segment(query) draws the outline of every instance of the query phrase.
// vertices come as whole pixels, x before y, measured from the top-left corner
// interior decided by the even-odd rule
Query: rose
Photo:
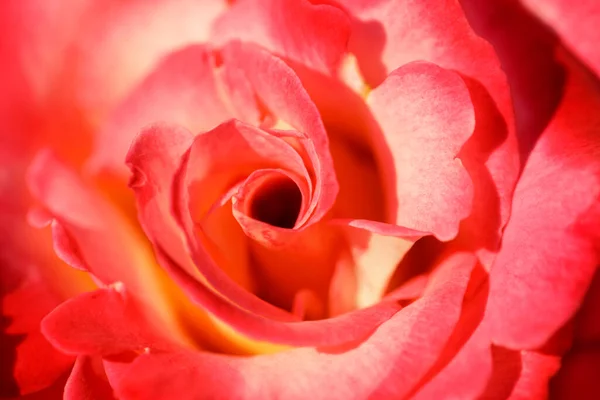
[[[575,318],[598,264],[594,247],[597,198],[596,80],[529,15],[535,11],[564,38],[566,47],[596,72],[594,54],[566,19],[553,20],[550,8],[527,3],[528,8],[499,4],[408,2],[314,6],[307,3],[241,2],[230,7],[184,2],[82,3],[69,11],[33,2],[4,4],[3,15],[17,43],[1,49],[18,62],[7,66],[9,102],[1,119],[7,171],[3,218],[11,234],[3,248],[3,314],[9,318],[2,348],[10,350],[7,394],[37,392],[43,399],[64,386],[66,398],[102,398],[113,391],[121,398],[223,397],[416,398],[542,397],[574,335],[574,344],[551,389],[569,395],[574,383],[594,371],[596,331],[592,317],[597,306],[595,285]],[[47,151],[38,154],[28,172],[29,189],[42,207],[29,213],[32,224],[51,221],[54,249],[61,259],[84,272],[73,271],[48,255],[44,233],[28,230],[18,220],[28,203],[17,196],[28,155],[49,144],[67,163]],[[86,133],[95,137],[91,160],[84,146]],[[209,40],[212,46],[182,46]],[[233,355],[275,353],[251,358]],[[124,182],[131,170],[130,192]],[[31,32],[31,19],[41,28]]]

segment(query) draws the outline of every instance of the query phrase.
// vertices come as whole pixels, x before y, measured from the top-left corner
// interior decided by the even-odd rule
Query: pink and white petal
[[[377,88],[371,92],[367,100],[381,130],[376,146],[382,170],[389,171],[385,179],[388,208],[394,223],[408,228],[432,233],[442,240],[452,240],[457,234],[460,221],[471,213],[473,185],[469,176],[458,157],[462,147],[473,132],[475,125],[475,116],[468,90],[459,75],[428,63],[412,63],[396,70]]]
[[[72,371],[64,387],[64,400],[85,400],[89,399],[106,400],[114,400],[115,398],[113,391],[107,379],[100,359],[95,357],[83,356],[78,356]]]
[[[435,360],[458,320],[463,297],[474,261],[473,257],[466,255],[458,255],[448,261],[437,278],[437,282],[427,295],[404,309],[374,331],[370,337],[358,344],[327,349],[303,348],[266,356],[260,356],[248,359],[202,353],[149,354],[138,357],[116,388],[117,394],[143,399],[167,399],[174,393],[182,393],[183,399],[203,397],[222,397],[248,399],[273,397],[299,399],[308,397],[316,399],[337,399],[374,397],[381,398],[400,398],[408,392]],[[198,386],[189,384],[198,381]]]
[[[600,18],[600,4],[593,0],[582,0],[574,4],[565,0],[521,0],[526,8],[539,18],[555,32],[566,46],[598,76],[600,76],[600,51],[597,44],[600,40],[600,34],[597,28]]]
[[[190,0],[171,1],[167,0],[140,0],[126,1],[96,1],[90,12],[91,16],[79,33],[74,44],[74,60],[68,65],[80,104],[95,114],[98,118],[102,118],[148,75],[159,61],[173,51],[195,43],[202,43],[208,41],[211,24],[228,6],[226,0],[208,0],[204,1]]]
[[[541,345],[574,315],[591,283],[599,260],[597,252],[600,185],[599,147],[596,136],[600,125],[597,110],[600,105],[600,94],[594,91],[594,84],[570,59],[564,59],[571,72],[566,85],[563,99],[554,119],[543,134],[530,156],[515,192],[511,221],[505,230],[502,248],[491,270],[490,310],[494,342],[512,348],[535,348]]]
[[[247,80],[271,117],[271,125],[284,124],[301,133],[307,140],[307,151],[310,162],[310,167],[314,173],[314,185],[315,189],[311,205],[307,214],[310,218],[311,223],[318,221],[329,211],[335,201],[338,191],[338,186],[332,159],[329,149],[329,141],[318,110],[310,98],[294,71],[280,59],[253,45],[233,42],[225,46],[222,51],[223,61],[223,75],[244,75]],[[299,223],[303,225],[309,222],[308,216]]]
[[[293,1],[284,3],[274,0],[263,1],[259,0],[242,0],[235,3],[221,16],[216,20],[213,26],[211,42],[220,45],[235,39],[255,43],[280,56],[320,72],[330,74],[336,71],[344,53],[350,32],[350,26],[347,15],[335,7],[327,5],[315,5],[306,0]]]
[[[519,151],[514,126],[513,106],[508,84],[494,48],[473,30],[462,9],[464,1],[454,0],[409,0],[373,1],[337,0],[336,2],[352,16],[352,32],[348,50],[356,56],[362,73],[370,87],[377,88],[394,69],[415,61],[426,61],[457,72],[468,81],[469,90],[476,86],[483,86],[476,91],[489,94],[490,99],[480,105],[480,99],[487,97],[476,92],[473,100],[478,123],[475,129],[484,132],[474,137],[470,157],[474,162],[469,165],[465,164],[474,181],[476,199],[479,204],[486,202],[485,208],[498,210],[497,222],[478,217],[469,221],[471,231],[485,230],[485,237],[491,239],[484,246],[496,252],[497,240],[509,216],[512,195],[519,171]],[[496,118],[485,114],[498,112],[506,125],[506,130],[497,129],[487,133],[480,125],[482,121]]]
[[[68,300],[56,308],[45,317],[40,326],[45,336],[55,347],[68,354],[79,355],[98,355],[105,356],[118,354],[131,351],[142,352],[146,349],[173,350],[179,347],[162,335],[156,320],[151,320],[142,310],[143,305],[135,301],[121,282],[117,284],[91,292],[83,294]]]
[[[155,68],[131,93],[116,109],[97,138],[94,153],[90,164],[91,168],[107,168],[122,174],[126,173],[124,161],[130,145],[137,134],[144,128],[153,123],[164,122],[181,125],[194,133],[209,130],[230,117],[218,91],[213,68],[215,61],[211,49],[203,45],[194,45],[174,52],[163,59]]]
[[[29,188],[33,194],[68,234],[79,251],[71,256],[85,260],[84,264],[93,277],[105,284],[121,281],[146,305],[146,310],[156,312],[156,318],[163,321],[165,329],[169,329],[175,337],[185,340],[185,335],[175,320],[175,316],[169,310],[169,304],[161,285],[161,277],[163,273],[157,266],[147,245],[117,210],[99,194],[82,182],[75,172],[55,158],[52,153],[46,151],[38,154],[29,171],[28,180]]]

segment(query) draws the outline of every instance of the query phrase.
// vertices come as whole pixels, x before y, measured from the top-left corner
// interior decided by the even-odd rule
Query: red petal
[[[537,144],[530,156],[515,193],[511,221],[505,231],[501,251],[491,271],[490,311],[495,342],[513,348],[534,348],[543,344],[554,332],[568,321],[580,305],[589,286],[599,260],[596,249],[600,211],[596,209],[600,190],[600,167],[598,163],[597,131],[599,122],[597,110],[600,106],[600,94],[593,91],[594,84],[588,81],[581,72],[572,67],[562,103],[554,119]]]
[[[128,149],[136,134],[150,124],[160,122],[177,123],[195,133],[211,129],[218,124],[230,117],[217,91],[213,67],[215,61],[210,49],[205,46],[195,45],[169,55],[143,81],[116,110],[96,140],[96,147],[94,157],[91,162],[94,167],[108,167],[121,173],[125,172],[123,163]]]
[[[183,400],[201,397],[254,398],[313,398],[317,399],[336,398],[401,398],[413,386],[437,357],[458,319],[461,303],[474,261],[473,257],[460,255],[449,259],[441,269],[429,291],[424,297],[407,307],[381,326],[365,341],[355,346],[324,349],[302,348],[266,356],[259,356],[248,359],[199,353],[176,353],[160,355],[142,355],[134,361],[131,368],[117,387],[118,394],[143,399],[167,399],[177,392]]]
[[[83,294],[67,301],[56,308],[43,319],[41,327],[44,334],[52,343],[56,347],[69,354],[98,355],[111,355],[129,351],[143,352],[145,348],[156,349],[172,349],[177,348],[158,334],[161,329],[156,320],[148,320],[140,309],[142,306],[134,301],[132,297],[128,295],[123,284],[116,284],[115,286],[97,290],[93,292]]]
[[[17,264],[11,258],[17,256],[15,243],[7,249],[3,249],[3,263],[0,269],[2,310],[0,317],[1,328],[0,339],[0,396],[13,396],[31,393],[48,387],[69,369],[74,359],[56,350],[41,334],[39,326],[40,320],[60,302],[61,298],[44,279],[37,260],[21,255]]]
[[[79,356],[76,361],[70,376],[64,388],[64,400],[81,400],[85,399],[104,400],[111,400],[115,399],[112,389],[106,377],[100,360],[91,357],[83,356]]]
[[[217,20],[213,29],[212,42],[222,45],[228,41],[236,39],[255,43],[280,56],[325,73],[331,73],[335,71],[346,49],[346,45],[349,35],[349,22],[347,16],[336,8],[326,5],[314,5],[305,0],[282,3],[278,1],[250,0],[242,0],[234,3],[232,7]]]
[[[600,33],[597,28],[600,17],[600,4],[594,0],[582,0],[574,4],[566,0],[523,0],[522,3],[534,14],[557,33],[566,45],[600,77],[600,51],[597,46],[600,41]]]
[[[460,149],[473,132],[475,124],[475,117],[469,93],[463,81],[457,74],[426,63],[414,63],[396,70],[377,88],[369,96],[368,102],[381,128],[382,139],[378,146],[383,170],[387,171],[388,205],[395,223],[413,229],[433,233],[442,240],[450,240],[456,236],[459,222],[470,214],[473,192],[472,183],[458,156]]]

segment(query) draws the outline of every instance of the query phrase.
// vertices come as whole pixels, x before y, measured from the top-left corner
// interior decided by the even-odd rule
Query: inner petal
[[[284,176],[276,178],[270,179],[262,185],[252,195],[249,200],[247,214],[252,218],[276,227],[290,229],[294,227],[300,213],[303,198],[300,189],[294,181]]]

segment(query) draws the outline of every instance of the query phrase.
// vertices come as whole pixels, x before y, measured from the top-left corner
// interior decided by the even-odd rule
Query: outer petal
[[[442,240],[450,240],[456,236],[459,222],[470,214],[473,193],[471,180],[458,157],[461,148],[473,132],[475,124],[473,108],[468,91],[461,78],[454,73],[426,63],[415,63],[400,68],[392,73],[385,82],[371,93],[368,100],[374,115],[381,128],[382,139],[378,144],[381,168],[388,173],[385,178],[388,198],[388,206],[392,213],[391,218],[399,225],[413,229],[433,233]]]
[[[0,396],[14,396],[31,393],[48,387],[68,370],[73,361],[72,357],[65,355],[58,351],[44,338],[39,329],[40,320],[61,301],[61,296],[57,294],[43,278],[36,260],[28,259],[22,256],[18,259],[19,263],[15,265],[17,260],[8,259],[16,256],[15,246],[7,247],[2,246],[2,264],[0,269],[2,309],[0,317],[0,351],[2,355],[0,362]],[[40,357],[47,361],[40,363]]]
[[[172,334],[185,341],[185,336],[175,322],[175,316],[169,310],[169,304],[160,283],[161,273],[144,243],[127,222],[113,207],[81,181],[74,172],[54,158],[51,153],[41,152],[29,170],[29,185],[31,190],[49,212],[56,222],[66,230],[76,245],[88,271],[101,282],[107,284],[121,280],[151,310],[155,310],[159,319],[172,329]]]
[[[569,48],[600,77],[600,52],[597,47],[600,40],[600,34],[596,26],[600,20],[600,4],[593,0],[580,1],[575,4],[565,0],[521,0],[527,8],[555,31]]]
[[[258,44],[278,55],[324,73],[331,73],[336,70],[346,47],[350,28],[347,16],[340,10],[328,5],[315,5],[306,0],[289,2],[249,0],[242,0],[237,2],[215,22],[211,41],[218,44],[223,44],[233,39],[238,39]]]
[[[100,360],[85,356],[79,356],[76,361],[70,376],[66,383],[64,390],[64,400],[84,400],[88,399],[107,400],[114,400],[113,390],[107,380]]]
[[[49,232],[42,232],[29,226],[25,216],[29,202],[22,179],[28,159],[23,147],[15,147],[5,141],[0,128],[0,189],[0,393],[0,397],[16,396],[41,390],[52,384],[69,369],[73,361],[72,357],[64,355],[51,346],[41,333],[39,328],[40,320],[64,299],[90,289],[93,285],[82,272],[66,267],[55,255],[50,244]],[[39,362],[41,356],[46,362]],[[0,124],[5,121],[0,117]],[[15,132],[7,129],[6,133]]]
[[[394,69],[415,61],[426,61],[457,72],[467,80],[477,118],[476,132],[471,149],[465,155],[471,161],[463,160],[475,186],[475,203],[478,207],[465,227],[478,248],[484,247],[494,253],[497,249],[502,228],[509,217],[512,192],[519,173],[519,155],[514,125],[513,108],[508,85],[494,50],[490,44],[473,32],[458,0],[401,0],[379,1],[341,0],[335,1],[352,16],[352,32],[349,44],[349,51],[356,55],[362,73],[370,87],[377,87]],[[482,259],[488,265],[490,260]],[[502,119],[506,125],[504,130]]]
[[[141,0],[127,1],[111,0],[109,1],[96,1],[85,24],[77,36],[73,46],[74,60],[68,64],[72,81],[80,102],[87,109],[96,112],[98,116],[102,117],[151,71],[160,59],[174,50],[194,43],[205,42],[208,38],[211,23],[228,6],[225,0],[180,0],[175,2],[167,0]]]
[[[600,105],[600,94],[593,91],[594,85],[570,62],[571,72],[562,103],[554,119],[537,144],[530,157],[515,193],[514,209],[510,225],[505,230],[502,249],[491,271],[490,309],[494,341],[512,348],[534,348],[541,345],[560,327],[573,316],[589,286],[599,260],[597,250],[600,185],[599,147],[596,135],[600,126],[597,110]]]
[[[471,256],[458,255],[448,259],[426,295],[397,314],[381,326],[365,341],[359,344],[326,349],[297,349],[273,355],[244,359],[205,354],[176,353],[163,355],[143,355],[133,362],[131,369],[117,385],[117,394],[143,399],[167,399],[174,393],[181,393],[184,399],[222,397],[251,399],[276,397],[294,399],[300,399],[308,397],[318,399],[373,398],[399,398],[406,394],[434,360],[457,322],[464,293],[474,260]]]
[[[120,173],[125,172],[124,160],[128,149],[136,134],[143,128],[153,123],[160,122],[176,123],[181,125],[195,133],[211,129],[231,116],[219,96],[213,69],[214,57],[210,49],[205,46],[195,45],[173,53],[164,59],[144,80],[115,111],[97,137],[95,151],[91,163],[94,168],[107,167]]]
[[[128,351],[135,351],[142,352],[145,348],[165,350],[177,347],[161,336],[155,322],[144,315],[142,311],[143,307],[128,294],[122,283],[117,283],[111,287],[84,294],[69,300],[56,308],[44,318],[41,325],[43,334],[52,342],[54,346],[69,354],[84,355],[112,355]]]

